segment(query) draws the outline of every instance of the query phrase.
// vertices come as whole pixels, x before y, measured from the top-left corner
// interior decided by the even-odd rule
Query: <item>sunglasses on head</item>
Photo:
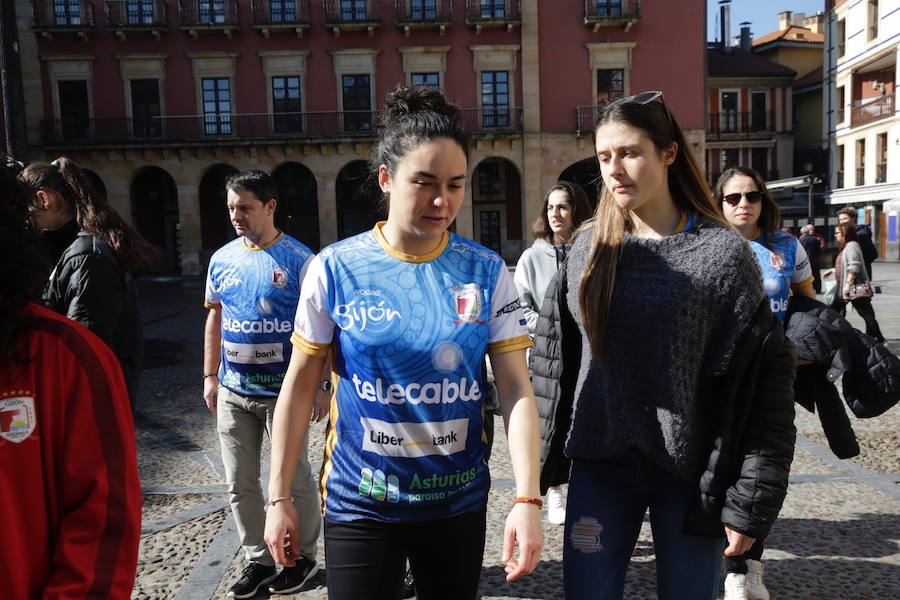
[[[658,100],[664,110],[669,121],[672,122],[672,116],[665,102],[663,92],[661,91],[646,91],[637,94],[616,99],[611,103],[612,105],[621,104],[632,102],[638,104],[645,105]]]
[[[752,191],[744,193],[735,193],[724,195],[721,199],[732,206],[736,206],[741,202],[742,197],[746,197],[749,203],[754,204],[760,202],[763,196],[762,192],[758,191]]]

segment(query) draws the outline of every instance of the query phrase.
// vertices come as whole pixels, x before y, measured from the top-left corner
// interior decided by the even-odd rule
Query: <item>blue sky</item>
[[[754,38],[764,35],[778,29],[778,13],[787,10],[797,13],[803,13],[810,15],[824,11],[825,0],[731,0],[731,31],[733,36],[740,33],[740,23],[748,20],[751,24],[751,31]],[[708,27],[707,40],[712,41],[718,39],[718,18],[719,4],[717,0],[707,0],[708,15],[707,22]]]

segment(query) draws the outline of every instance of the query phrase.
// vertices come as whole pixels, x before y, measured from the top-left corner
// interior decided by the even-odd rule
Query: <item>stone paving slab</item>
[[[151,425],[138,423],[139,462],[145,491],[144,516],[148,532],[142,537],[134,598],[143,600],[223,598],[244,564],[225,499],[219,464],[215,420],[202,403],[200,372],[203,320],[202,279],[183,278],[166,282],[141,282],[146,335],[152,340],[150,362],[142,380],[142,400],[138,408]],[[766,580],[774,600],[790,599],[819,600],[834,599],[897,600],[900,596],[900,461],[900,408],[872,420],[851,419],[862,447],[862,456],[842,462],[830,455],[816,416],[798,408],[796,423],[801,436],[784,510],[769,540],[765,556]],[[497,435],[490,469],[495,483],[489,497],[489,514],[481,597],[492,600],[562,598],[562,527],[544,523],[546,545],[541,566],[531,577],[508,584],[498,558],[505,516],[513,496],[511,464],[500,417],[495,420]],[[874,307],[893,351],[900,351],[900,265],[875,265],[886,293],[875,296]],[[649,524],[645,522],[629,568],[625,599],[633,600],[655,597],[655,568]],[[313,464],[321,461],[325,427],[315,424],[310,431],[310,457]],[[324,572],[299,594],[284,598],[326,599]],[[862,322],[851,311],[849,319],[859,327]]]

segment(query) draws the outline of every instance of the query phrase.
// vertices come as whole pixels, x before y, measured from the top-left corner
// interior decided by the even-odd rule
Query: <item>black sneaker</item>
[[[295,566],[291,567],[285,567],[275,578],[270,584],[268,588],[271,594],[291,594],[301,589],[317,572],[319,567],[315,561],[306,558],[302,558],[296,561]]]
[[[235,584],[229,589],[228,594],[229,597],[241,599],[254,597],[261,587],[273,580],[276,572],[274,566],[267,566],[257,563],[251,562],[247,567],[243,569],[241,576]]]
[[[415,584],[412,570],[408,567],[403,581],[401,593],[401,599],[413,598],[415,595]]]

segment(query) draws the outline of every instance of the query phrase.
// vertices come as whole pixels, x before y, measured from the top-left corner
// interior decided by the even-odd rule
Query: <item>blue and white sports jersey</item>
[[[813,281],[810,262],[803,247],[795,237],[783,231],[777,231],[768,235],[765,240],[760,235],[749,242],[761,270],[764,292],[769,299],[772,312],[783,323],[787,312],[791,286],[801,285]]]
[[[313,253],[309,248],[293,238],[282,233],[268,246],[257,249],[247,247],[242,236],[233,240],[214,253],[209,264],[204,304],[209,308],[221,306],[222,332],[221,360],[218,375],[220,384],[239,394],[253,396],[277,396],[291,355],[290,336],[303,276]]]
[[[375,229],[329,246],[312,260],[300,297],[292,342],[310,355],[325,355],[334,344],[336,372],[340,379],[332,407],[321,486],[327,518],[339,521],[367,519],[391,522],[430,520],[484,509],[491,480],[484,459],[486,444],[483,428],[482,401],[485,383],[481,361],[486,352],[501,353],[531,347],[513,279],[499,255],[456,234],[446,234],[436,251],[426,256],[405,255],[390,247],[381,232],[382,222]]]

